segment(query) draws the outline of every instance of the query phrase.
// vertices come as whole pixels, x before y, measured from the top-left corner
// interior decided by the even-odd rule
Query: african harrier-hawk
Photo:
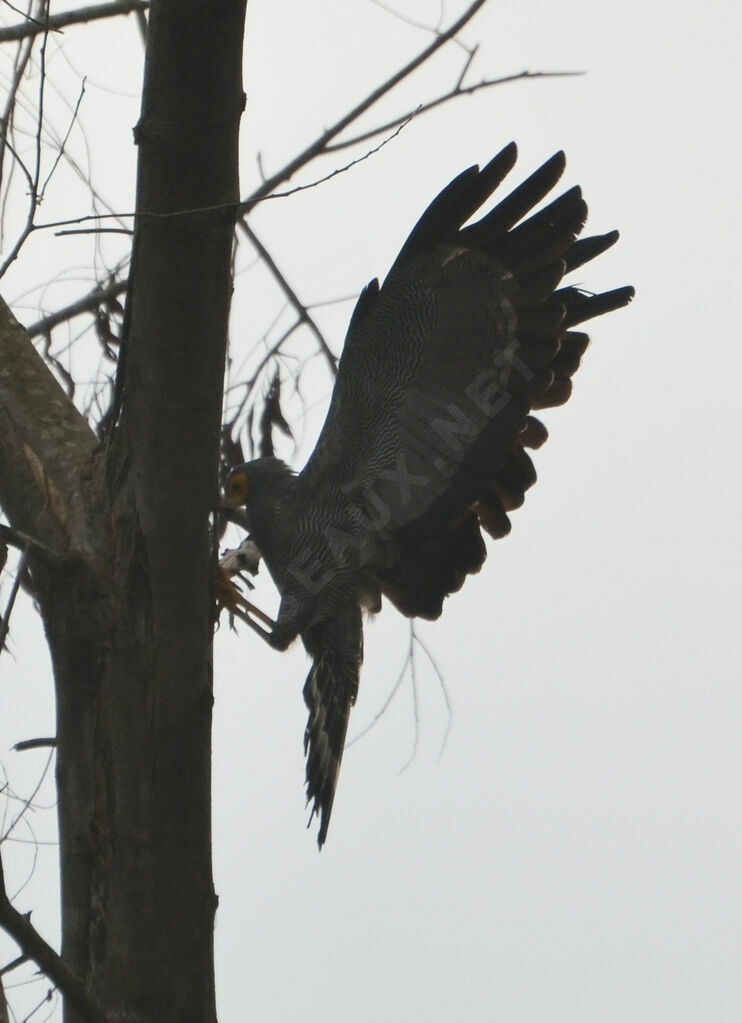
[[[577,240],[588,214],[579,188],[573,188],[524,220],[557,183],[566,164],[563,152],[553,157],[480,220],[463,227],[515,165],[516,147],[511,143],[484,168],[471,167],[453,180],[426,210],[402,248],[381,288],[375,279],[362,292],[350,322],[327,418],[315,449],[304,469],[297,476],[278,458],[262,458],[235,468],[226,485],[225,504],[244,507],[246,522],[282,597],[277,620],[268,630],[251,618],[251,625],[276,649],[285,649],[299,634],[313,662],[303,691],[310,714],[305,736],[307,794],[320,818],[319,845],[326,838],[351,708],[356,698],[363,652],[362,610],[379,611],[384,595],[405,615],[437,619],[445,597],[481,568],[487,554],[481,530],[498,539],[510,532],[509,512],[521,505],[536,476],[528,450],[542,446],[548,432],[531,411],[565,403],[589,338],[576,325],[627,304],[635,293],[630,286],[595,295],[575,286],[561,287],[564,276],[599,255],[617,241],[618,232]]]

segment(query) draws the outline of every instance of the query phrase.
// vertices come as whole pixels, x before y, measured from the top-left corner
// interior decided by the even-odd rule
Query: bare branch
[[[352,746],[367,734],[375,726],[385,713],[400,689],[411,663],[413,655],[413,634],[411,629],[408,645],[399,674],[392,688],[383,703],[370,722],[365,726],[346,743],[346,748]],[[416,721],[416,729],[415,746],[417,742],[417,718]]]
[[[417,679],[416,662],[414,654],[414,646],[415,636],[414,621],[410,619],[409,626],[409,647],[408,658],[410,671],[411,689],[413,704],[414,729],[413,746],[407,761],[402,767],[399,772],[401,774],[405,772],[414,760],[417,752],[419,737],[419,727],[420,723]]]
[[[2,981],[2,973],[0,973],[0,1023],[10,1023],[10,1020],[6,998]]]
[[[418,634],[414,621],[410,621],[408,645],[400,672],[390,692],[369,723],[347,742],[345,746],[350,747],[372,730],[384,715],[401,687],[409,669],[411,683],[415,731],[411,755],[400,770],[402,774],[414,759],[418,743],[419,718],[418,703],[417,674],[415,654],[415,647],[419,646],[431,665],[442,690],[448,718],[439,754],[439,760],[443,753],[451,726],[453,711],[443,675],[440,668],[428,647]]]
[[[271,194],[279,185],[288,180],[300,169],[312,160],[326,152],[329,142],[367,111],[384,96],[427,61],[439,49],[455,36],[488,0],[474,0],[462,15],[444,32],[439,35],[416,57],[374,90],[363,100],[346,114],[285,166],[262,183],[248,198],[243,205],[248,212],[256,202]]]
[[[22,804],[21,808],[15,815],[13,819],[0,837],[0,844],[9,838],[21,822],[25,821],[27,813],[30,807],[34,806],[36,798],[44,782],[52,762],[53,754],[50,750],[47,758],[45,767],[37,781],[33,790],[27,798],[16,797]],[[25,886],[25,884],[13,895],[14,899]]]
[[[443,695],[448,717],[446,728],[441,743],[438,760],[440,760],[445,749],[453,718],[453,709],[448,692],[444,677],[441,669],[428,646],[420,637],[413,622],[411,628],[414,641],[420,647],[427,658],[438,680]]]
[[[146,9],[144,7],[136,12],[136,18],[142,44],[142,45],[146,47],[147,41],[147,33],[148,31]]]
[[[69,25],[89,22],[123,14],[146,11],[149,7],[149,0],[115,0],[115,2],[96,4],[50,16],[47,24],[31,18],[20,24],[0,28],[0,43],[20,40],[33,37],[47,30],[58,31]]]
[[[470,63],[468,59],[456,85],[446,93],[403,114],[392,120],[351,138],[333,144],[329,141],[382,96],[382,92],[371,101],[367,100],[325,133],[302,153],[269,179],[239,204],[225,203],[210,207],[161,213],[143,210],[135,213],[87,214],[79,217],[31,225],[28,232],[54,228],[62,228],[87,222],[128,217],[164,219],[229,209],[237,205],[240,213],[248,213],[260,202],[270,198],[283,198],[318,185],[347,170],[376,152],[394,138],[410,120],[447,102],[482,90],[517,81],[534,79],[572,77],[583,75],[583,71],[532,72],[528,70],[494,79],[487,79],[469,86],[462,86],[461,81]],[[385,132],[394,132],[391,136],[366,154],[314,181],[279,193],[273,191],[280,183],[290,178],[297,170],[317,157],[344,149],[373,138]],[[449,40],[447,33],[437,37],[436,43]],[[91,233],[90,231],[67,231],[57,232],[63,234]],[[130,233],[123,229],[113,229],[118,233]],[[102,233],[102,229],[95,228],[92,233]]]
[[[13,745],[12,750],[16,752],[20,752],[42,748],[57,748],[57,741],[55,737],[41,737],[39,738],[19,741]]]
[[[224,427],[228,432],[230,439],[235,425],[243,414],[250,401],[251,396],[262,373],[273,358],[277,356],[281,348],[286,342],[302,324],[300,320],[295,320],[269,348],[261,358],[251,377],[237,385],[233,385],[227,389],[227,393],[235,387],[245,388],[245,392],[236,408],[225,422]],[[252,445],[252,437],[248,425],[248,434]],[[243,528],[249,532],[246,522]],[[230,521],[239,521],[233,517]]]
[[[44,19],[44,24],[39,55],[39,71],[37,128],[36,132],[35,145],[36,156],[33,187],[31,199],[33,213],[39,201],[39,195],[38,190],[41,171],[42,145],[42,134],[44,118],[44,105],[46,86],[46,52],[49,30],[48,24],[50,5],[50,0],[41,0]]]
[[[29,184],[28,210],[26,222],[10,252],[0,268],[0,277],[2,277],[10,265],[14,262],[33,229],[35,216],[39,201],[38,189],[41,169],[42,141],[42,134],[44,114],[44,98],[46,78],[46,45],[48,36],[49,0],[40,0],[45,23],[35,31],[43,34],[43,40],[40,51],[39,91],[37,121],[35,140],[35,167],[32,176],[27,170],[24,164],[5,139],[6,144],[23,170]],[[16,90],[20,80],[15,85]]]
[[[4,649],[9,627],[10,619],[20,585],[21,578],[25,567],[29,549],[27,544],[21,555],[7,604],[4,616],[0,617],[0,654]]]
[[[472,49],[467,51],[467,57],[458,77],[456,85],[456,88],[461,87],[468,71],[474,60],[478,51],[478,43]]]
[[[494,79],[487,79],[469,86],[461,86],[461,77],[456,85],[446,93],[392,120],[360,134],[336,143],[327,145],[325,152],[336,152],[368,140],[380,134],[405,125],[411,118],[427,112],[451,100],[489,88],[517,81],[534,79],[572,77],[583,75],[581,71],[533,72],[524,71]]]
[[[399,131],[404,124],[418,113],[423,113],[453,98],[509,81],[534,77],[550,77],[573,74],[573,72],[523,72],[499,79],[486,81],[465,88],[460,85],[472,58],[472,51],[468,51],[467,61],[455,87],[445,95],[382,126],[377,127],[346,142],[330,145],[330,141],[368,110],[392,89],[426,62],[437,50],[453,39],[488,0],[475,0],[464,13],[445,31],[437,33],[435,39],[415,58],[393,75],[319,137],[308,147],[272,176],[264,180],[255,191],[239,204],[240,212],[248,212],[259,202],[274,195],[276,187],[289,179],[302,167],[318,156],[344,148],[358,141],[376,136],[386,130]],[[114,218],[129,217],[163,219],[232,208],[233,203],[222,203],[217,206],[168,212],[140,211],[136,214],[91,214],[68,219],[31,225],[28,232]],[[348,168],[340,168],[311,185],[300,186],[296,191],[313,186]],[[280,195],[292,194],[293,190]],[[15,258],[16,251],[9,259]]]
[[[28,188],[29,194],[32,195],[34,190],[34,184],[32,175],[22,158],[15,148],[9,141],[5,140],[3,146],[11,155],[20,169],[26,181]]]
[[[23,965],[28,961],[28,956],[22,955],[17,957],[9,963],[0,969],[0,978],[4,976]]]
[[[300,323],[306,324],[317,340],[332,374],[336,376],[337,368],[337,360],[323,335],[304,304],[300,300],[276,265],[270,254],[253,232],[244,217],[238,225],[253,245],[298,314]]]
[[[395,130],[379,144],[366,152],[361,156],[352,160],[346,164],[311,182],[280,192],[275,192],[263,199],[270,199],[285,198],[305,190],[316,187],[349,170],[378,152],[399,134],[422,108],[420,107],[410,113],[408,117],[401,119],[395,126]],[[346,147],[344,143],[333,147],[327,147],[326,152]],[[251,204],[249,199],[244,205],[245,209]],[[375,135],[381,132],[375,129],[371,134]]]
[[[30,1023],[41,1009],[52,1003],[55,990],[53,987],[48,989],[46,993],[20,1021],[20,1023]],[[40,1023],[46,1023],[50,1017],[46,1016]]]
[[[257,382],[261,374],[272,358],[276,356],[282,347],[302,324],[302,320],[295,320],[270,347],[263,355],[249,380],[245,381],[244,385],[247,389],[248,395]],[[238,418],[244,408],[244,399],[234,419]]]
[[[0,298],[0,501],[12,526],[36,537],[49,548],[65,549],[80,526],[79,540],[87,534],[80,487],[81,474],[98,443],[94,433],[66,395],[23,329]]]
[[[63,155],[73,127],[77,120],[81,104],[85,93],[86,79],[83,78],[79,95],[76,103],[66,132],[60,144],[54,161],[39,192],[39,203],[43,200],[46,190],[57,167]]]
[[[18,162],[30,183],[30,176],[21,159],[17,157],[9,143],[8,138],[13,120],[18,92],[29,62],[33,45],[33,41],[29,41],[19,47],[15,58],[13,75],[2,116],[0,120],[0,182],[4,177],[5,155],[6,151],[11,153]]]
[[[42,971],[59,989],[65,997],[89,1023],[111,1023],[110,1017],[104,1011],[90,996],[84,983],[74,974],[51,946],[43,939],[30,922],[30,915],[21,914],[11,903],[7,893],[1,857],[0,858],[0,925],[11,936],[25,956],[37,964]]]
[[[433,27],[422,22],[417,21],[390,6],[380,0],[369,0],[372,4],[411,27],[437,35],[440,31],[440,27]]]
[[[128,280],[115,282],[105,287],[97,286],[88,295],[37,321],[26,328],[28,335],[32,338],[48,334],[58,325],[86,312],[93,312],[101,306],[125,293],[128,285]]]

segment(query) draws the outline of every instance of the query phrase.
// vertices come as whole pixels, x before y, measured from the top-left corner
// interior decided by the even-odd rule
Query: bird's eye
[[[238,472],[228,481],[226,489],[226,494],[228,502],[236,506],[244,502],[248,495],[248,486],[246,477],[244,472]]]

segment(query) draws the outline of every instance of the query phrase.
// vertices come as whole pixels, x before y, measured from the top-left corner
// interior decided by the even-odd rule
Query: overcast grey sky
[[[307,303],[354,295],[372,276],[384,274],[423,207],[454,174],[516,140],[522,155],[507,185],[516,184],[558,148],[567,152],[565,187],[582,184],[594,232],[620,228],[621,243],[583,273],[589,288],[636,285],[633,305],[591,325],[592,342],[568,405],[547,414],[550,442],[535,456],[539,477],[506,540],[491,544],[485,570],[447,603],[441,619],[418,630],[440,665],[452,711],[425,657],[419,656],[415,705],[409,677],[378,724],[346,752],[326,848],[318,855],[302,799],[305,653],[273,654],[244,630],[217,636],[214,785],[219,1010],[222,1023],[243,1021],[501,1020],[513,1023],[737,1022],[742,1016],[742,970],[739,629],[740,569],[737,409],[741,363],[737,308],[740,223],[739,14],[729,3],[491,2],[464,33],[481,46],[472,78],[528,70],[584,70],[585,77],[514,84],[453,104],[410,124],[375,156],[320,188],[259,207],[252,223]],[[257,184],[256,152],[271,172],[424,45],[429,37],[365,0],[249,0],[242,194]],[[92,28],[67,32],[54,64],[61,77],[89,76],[83,113],[93,165],[114,208],[131,208],[138,44],[134,23],[119,22],[115,55],[104,32]],[[26,600],[14,617],[13,656],[0,661],[0,754],[16,787],[28,792],[44,754],[10,754],[16,740],[54,731],[51,685],[40,629]],[[395,683],[408,641],[407,624],[389,607],[366,628],[366,658],[351,737],[371,722]],[[234,353],[267,330],[279,307],[245,252],[235,288]],[[454,80],[462,56],[454,50],[384,104],[385,115],[411,107]],[[42,847],[35,877],[18,902],[53,934],[54,848]],[[308,413],[295,463],[300,466],[325,412],[330,383],[312,368],[303,397]],[[22,297],[40,275],[19,267],[3,292],[31,322],[38,292]],[[339,351],[352,302],[316,311]],[[436,22],[439,4],[399,0],[399,8],[423,23]],[[66,250],[66,266],[89,266],[89,238]],[[49,198],[49,216],[77,213],[68,191]],[[53,813],[36,812],[39,836],[53,840]],[[21,880],[28,846],[8,853]],[[0,958],[12,958],[11,944],[0,938]],[[464,4],[446,4],[446,24]]]

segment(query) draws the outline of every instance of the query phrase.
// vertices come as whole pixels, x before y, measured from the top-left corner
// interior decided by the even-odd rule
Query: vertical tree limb
[[[127,674],[106,686],[90,734],[104,760],[95,797],[99,863],[93,865],[91,896],[105,899],[105,951],[97,966],[104,1005],[129,1007],[157,1023],[208,1023],[215,1020],[212,930],[216,902],[211,873],[210,770],[213,600],[209,516],[216,503],[222,392],[231,288],[231,257],[238,186],[238,130],[244,102],[241,79],[244,0],[156,0],[151,4],[141,116],[135,134],[139,150],[137,209],[153,214],[137,217],[121,417],[109,450],[116,587],[124,597],[121,619],[114,624],[114,644],[122,642],[117,671],[128,662]],[[74,741],[80,716],[76,692],[60,700],[59,749]],[[87,935],[69,933],[70,950],[99,956]],[[74,814],[66,832],[73,843],[75,792],[67,791],[61,818]],[[134,641],[137,648],[128,659],[124,645]]]

